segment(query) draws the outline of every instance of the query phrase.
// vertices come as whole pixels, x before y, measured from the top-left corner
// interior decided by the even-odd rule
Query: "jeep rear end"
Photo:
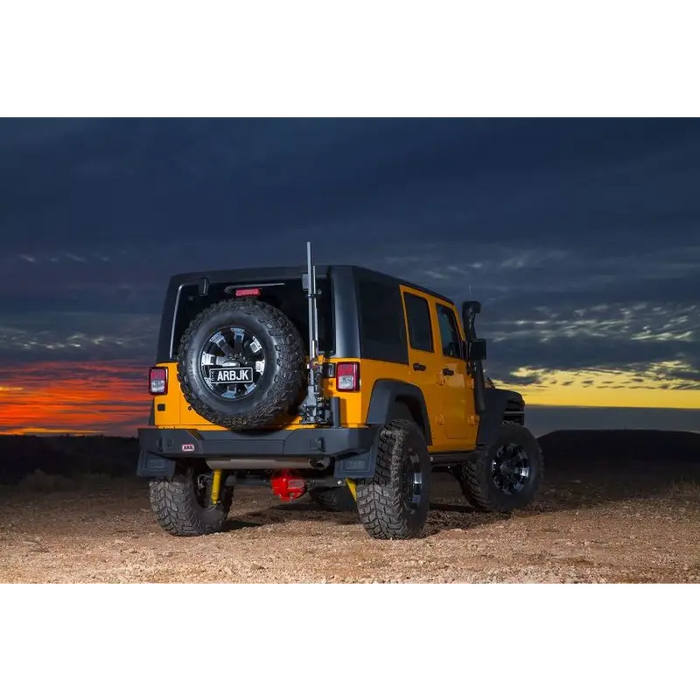
[[[171,279],[165,301],[159,337],[156,365],[150,370],[149,389],[154,398],[149,428],[139,431],[141,450],[137,474],[152,479],[172,479],[181,464],[196,461],[212,470],[218,491],[227,485],[254,483],[266,478],[275,492],[287,500],[302,495],[306,488],[339,487],[346,479],[367,474],[370,455],[379,426],[367,424],[368,396],[360,388],[372,379],[372,362],[362,363],[354,268],[347,266],[317,268],[311,264],[310,253],[306,267],[250,269],[179,275]],[[197,357],[204,380],[195,396],[185,374],[187,370],[188,335],[209,309],[226,305],[227,300],[254,300],[258,309],[271,307],[291,323],[303,342],[303,366],[296,369],[304,376],[294,401],[266,421],[247,424],[244,415],[233,429],[225,420],[228,409],[256,395],[255,379],[265,374],[263,353],[255,354],[264,343],[236,328],[217,328]],[[222,409],[215,411],[197,409],[200,398],[210,407],[214,402]],[[305,471],[303,483],[295,476]],[[291,479],[296,489],[287,488]]]

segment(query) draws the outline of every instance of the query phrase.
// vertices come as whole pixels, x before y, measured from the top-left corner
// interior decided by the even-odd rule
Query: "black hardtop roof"
[[[307,272],[307,267],[302,265],[286,267],[267,267],[209,270],[177,274],[171,277],[170,282],[171,287],[178,287],[185,284],[196,284],[200,278],[206,277],[210,284],[233,283],[242,283],[272,280],[296,279]],[[332,270],[337,269],[356,271],[367,277],[390,283],[401,284],[405,286],[430,295],[452,304],[452,300],[444,295],[433,290],[397,277],[361,266],[353,265],[316,265],[316,274],[320,277],[328,277]]]

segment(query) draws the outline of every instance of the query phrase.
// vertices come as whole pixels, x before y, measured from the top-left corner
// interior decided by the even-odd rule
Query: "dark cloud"
[[[700,367],[700,247],[692,236],[685,243],[674,248],[659,238],[657,253],[635,251],[624,257],[575,248],[577,240],[570,241],[570,249],[515,249],[505,246],[499,251],[495,244],[474,245],[472,257],[458,248],[446,266],[442,252],[431,247],[410,256],[387,258],[387,264],[408,277],[412,266],[418,270],[417,278],[457,298],[476,297],[483,301],[483,312],[478,322],[480,332],[492,342],[490,370],[496,377],[522,386],[532,382],[532,378],[512,375],[520,367],[555,370],[583,370],[600,369],[643,372],[652,379],[689,379],[684,388],[700,388],[697,373]],[[670,360],[680,363],[680,367],[653,367]],[[416,258],[424,260],[421,268]]]
[[[415,234],[422,227],[451,239],[465,232],[514,243],[568,240],[583,231],[578,246],[604,243],[617,249],[612,233],[628,229],[630,236],[651,228],[667,227],[663,235],[671,237],[680,225],[696,222],[700,207],[695,194],[699,170],[700,130],[694,121],[464,120],[95,120],[77,124],[13,122],[4,126],[15,136],[2,139],[0,212],[13,230],[30,230],[36,242],[90,243],[106,231],[133,243],[147,232],[150,240],[172,240],[172,234],[242,237],[246,231],[279,234],[299,227],[356,223],[358,236],[367,235],[366,223],[369,219],[396,232],[402,227]],[[466,220],[473,222],[471,232],[464,229]]]
[[[47,311],[36,311],[35,313],[5,314],[0,317],[0,360],[5,368],[42,362],[74,361],[95,362],[127,359],[133,364],[151,362],[154,354],[154,341],[160,320],[157,314],[118,313],[111,311],[107,313],[68,311],[55,312]]]

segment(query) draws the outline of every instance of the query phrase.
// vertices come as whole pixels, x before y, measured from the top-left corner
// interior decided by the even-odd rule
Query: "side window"
[[[408,364],[408,351],[401,293],[398,283],[394,282],[389,283],[373,279],[368,275],[356,272],[354,276],[356,286],[360,328],[361,357],[365,358],[397,363]],[[340,332],[351,334],[357,330],[342,326],[348,321],[341,317],[337,322],[340,327]]]
[[[430,352],[434,351],[432,330],[429,305],[426,299],[409,293],[404,293],[409,335],[409,341],[412,348],[416,350]]]
[[[453,310],[440,304],[437,305],[438,320],[441,338],[443,356],[461,358],[461,347],[459,330]]]
[[[405,334],[401,314],[401,300],[397,285],[388,285],[368,280],[362,280],[359,285],[359,295],[362,324],[362,331],[364,339],[371,342],[392,346],[405,347]]]

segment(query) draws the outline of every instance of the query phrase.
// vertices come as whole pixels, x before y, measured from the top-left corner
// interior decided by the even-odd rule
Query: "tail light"
[[[154,367],[150,369],[149,376],[149,393],[153,395],[158,395],[167,394],[168,384],[168,372],[167,368],[161,367]]]
[[[336,389],[339,391],[359,391],[359,363],[355,362],[341,362],[336,364]]]
[[[236,289],[235,294],[236,297],[241,297],[260,296],[261,292],[260,288],[242,288],[240,289]]]

